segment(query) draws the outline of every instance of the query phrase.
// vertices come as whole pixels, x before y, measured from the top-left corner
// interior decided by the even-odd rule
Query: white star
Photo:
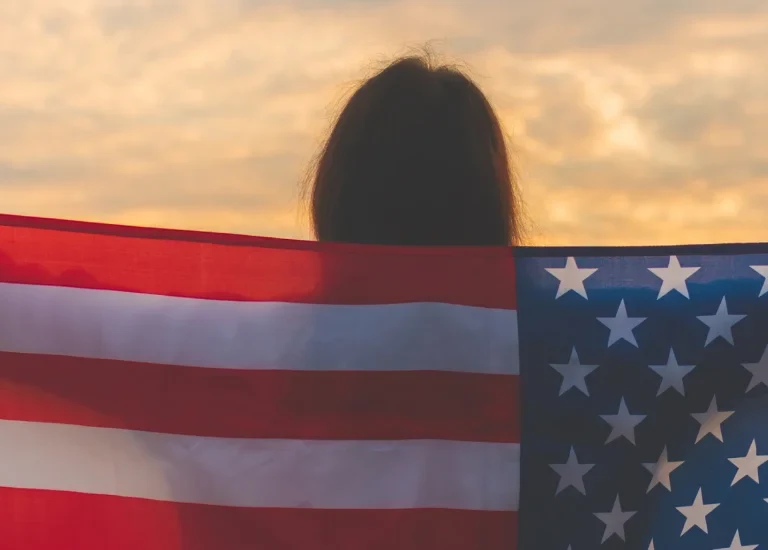
[[[571,388],[575,388],[579,390],[587,396],[590,396],[587,387],[585,377],[597,368],[597,365],[581,365],[575,347],[573,347],[569,362],[566,364],[550,364],[563,378],[559,394],[562,395]]]
[[[584,485],[583,476],[594,467],[594,464],[581,464],[579,463],[573,447],[570,449],[569,458],[565,464],[550,464],[550,467],[556,471],[561,477],[556,492],[558,494],[565,489],[572,486],[581,493],[585,495],[586,493]]]
[[[622,397],[617,414],[613,415],[600,415],[600,417],[612,426],[612,430],[605,443],[606,444],[620,437],[624,437],[634,445],[635,443],[635,435],[634,431],[636,426],[646,418],[646,415],[634,415],[630,414],[626,406],[624,399]]]
[[[766,346],[759,362],[755,363],[745,363],[741,364],[752,374],[752,377],[746,391],[749,391],[760,384],[768,385],[768,346]]]
[[[753,550],[757,549],[758,545],[742,545],[740,538],[739,531],[737,530],[732,542],[730,546],[726,548],[715,549],[718,550]]]
[[[662,394],[668,389],[673,388],[679,393],[684,396],[685,394],[683,378],[694,369],[694,365],[679,365],[673,350],[671,348],[668,360],[666,365],[649,365],[649,367],[662,377],[658,391],[657,396]]]
[[[749,477],[759,484],[759,467],[768,461],[768,455],[757,455],[756,442],[754,439],[746,456],[742,457],[728,459],[738,468],[731,485],[732,486],[745,477]]]
[[[576,263],[574,257],[568,257],[564,268],[546,268],[546,271],[555,277],[560,281],[556,297],[556,299],[568,292],[573,291],[587,299],[587,295],[583,281],[598,270],[594,268],[579,268]]]
[[[652,273],[662,279],[662,283],[657,300],[673,290],[677,291],[685,297],[689,298],[686,280],[700,269],[700,267],[681,267],[677,256],[671,256],[667,268],[648,268]]]
[[[633,330],[647,318],[628,317],[624,301],[622,298],[616,316],[612,318],[598,318],[598,320],[610,329],[610,333],[608,343],[608,348],[614,343],[623,339],[638,348],[638,345],[633,333]]]
[[[716,397],[714,395],[707,411],[703,413],[693,413],[690,415],[701,424],[696,440],[696,444],[706,435],[710,434],[723,443],[722,429],[721,424],[735,412],[733,411],[721,411],[717,410]]]
[[[750,267],[765,278],[762,288],[759,294],[761,296],[768,292],[768,266],[752,266]]]
[[[708,534],[708,526],[706,518],[720,504],[704,504],[701,489],[700,488],[691,506],[684,506],[676,507],[678,511],[686,517],[686,521],[681,532],[681,536],[694,527],[700,528],[703,532]]]
[[[594,515],[603,522],[606,526],[601,543],[605,542],[609,538],[614,534],[623,540],[627,540],[625,538],[624,524],[637,512],[631,511],[623,511],[620,504],[619,497],[617,496],[611,512],[595,513]]]
[[[719,337],[723,338],[732,345],[734,345],[732,330],[732,326],[746,317],[746,315],[730,314],[728,313],[726,300],[724,296],[716,313],[712,315],[698,316],[697,318],[709,327],[709,331],[706,339],[705,346]]]
[[[653,476],[648,488],[646,492],[650,492],[656,485],[660,484],[670,491],[671,491],[671,487],[670,474],[684,463],[683,461],[675,462],[668,461],[667,447],[665,447],[656,463],[644,463],[643,466],[651,472]]]

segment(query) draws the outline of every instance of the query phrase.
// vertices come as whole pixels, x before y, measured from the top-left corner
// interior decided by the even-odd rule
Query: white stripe
[[[0,486],[114,495],[167,501],[250,507],[303,507],[337,509],[445,508],[483,510],[518,510],[519,478],[519,444],[423,440],[385,441],[248,440],[175,435],[102,428],[0,420]]]
[[[0,350],[7,351],[222,368],[320,370],[434,370],[506,374],[518,374],[517,316],[515,311],[434,303],[412,303],[388,305],[326,305],[271,302],[218,301],[76,288],[0,283]]]

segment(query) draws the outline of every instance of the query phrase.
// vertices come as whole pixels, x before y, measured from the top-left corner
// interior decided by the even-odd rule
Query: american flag
[[[768,379],[768,247],[760,245],[602,249],[368,247],[2,216],[0,220],[0,549],[158,550],[249,549],[553,550],[606,548],[768,549],[768,491],[759,481],[768,471],[768,423],[764,422]]]
[[[521,499],[519,544],[522,549],[705,549],[752,550],[768,547],[768,247],[761,245],[642,247],[607,249],[532,249],[518,251],[516,260],[522,393]]]

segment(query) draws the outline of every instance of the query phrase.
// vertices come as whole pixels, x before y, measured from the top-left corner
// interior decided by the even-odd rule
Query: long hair
[[[410,56],[397,59],[361,85],[342,109],[309,177],[309,204],[312,227],[316,238],[321,241],[397,245],[517,245],[521,236],[521,203],[514,175],[510,166],[505,138],[499,121],[487,98],[472,80],[455,67],[433,64],[428,56]]]

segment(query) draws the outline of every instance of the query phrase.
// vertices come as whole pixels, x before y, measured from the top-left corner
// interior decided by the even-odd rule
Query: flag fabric
[[[225,235],[132,228],[5,216],[0,219],[0,550],[215,550],[504,549],[516,544],[519,486],[518,362],[513,260],[505,249],[449,250],[376,249]]]
[[[0,220],[0,549],[402,549],[747,549],[768,548],[768,245],[601,248],[432,248],[368,247],[2,216]]]
[[[518,252],[517,269],[522,422],[521,439],[520,549],[717,549],[740,550],[768,549],[768,247],[757,244],[609,249],[534,249]]]

